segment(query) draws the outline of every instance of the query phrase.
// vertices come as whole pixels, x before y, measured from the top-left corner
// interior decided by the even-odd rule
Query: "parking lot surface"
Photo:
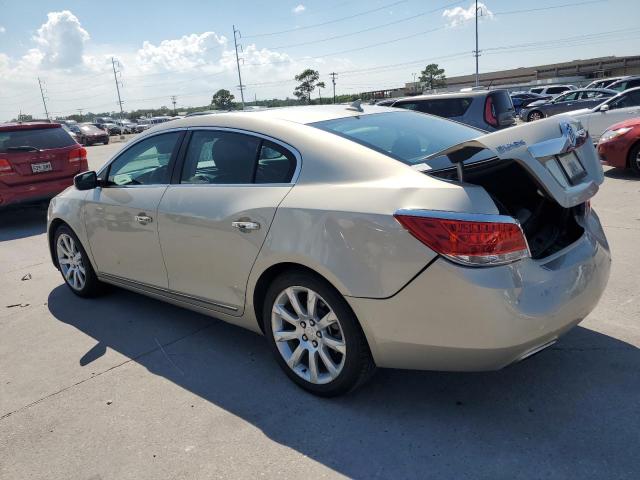
[[[0,478],[96,479],[269,478],[559,478],[640,478],[640,294],[640,181],[623,171],[609,169],[602,189],[591,203],[600,216],[611,245],[613,260],[611,279],[599,306],[582,324],[540,355],[500,371],[470,374],[380,370],[370,383],[348,396],[330,400],[316,398],[297,388],[280,370],[260,336],[198,314],[115,288],[105,296],[90,301],[73,296],[50,261],[45,235],[46,210],[32,207],[0,213]],[[90,168],[98,168],[122,144],[88,147]]]

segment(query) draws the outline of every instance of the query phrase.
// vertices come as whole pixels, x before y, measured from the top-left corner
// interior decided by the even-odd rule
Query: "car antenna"
[[[347,110],[357,111],[358,112],[364,112],[364,111],[361,106],[362,100],[360,99],[358,99],[354,101],[347,107]]]

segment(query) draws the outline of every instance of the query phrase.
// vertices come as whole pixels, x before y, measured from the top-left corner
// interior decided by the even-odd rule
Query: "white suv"
[[[567,91],[577,89],[577,87],[570,85],[552,85],[554,86],[537,87],[531,88],[529,91],[532,93],[543,95],[551,95],[554,97],[559,95]]]

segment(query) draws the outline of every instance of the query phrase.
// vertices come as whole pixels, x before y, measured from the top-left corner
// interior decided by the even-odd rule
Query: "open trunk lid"
[[[570,208],[585,202],[595,194],[604,180],[604,174],[595,149],[587,132],[580,122],[567,115],[559,115],[553,117],[481,136],[453,146],[427,157],[422,165],[430,169],[442,168],[442,161],[444,156],[457,167],[459,180],[464,181],[464,165],[491,157],[516,162],[526,169],[538,182],[548,195],[564,208]]]

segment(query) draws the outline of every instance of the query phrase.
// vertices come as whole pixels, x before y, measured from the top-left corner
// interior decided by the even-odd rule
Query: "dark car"
[[[85,124],[81,124],[77,126],[78,130],[76,134],[78,142],[83,145],[92,145],[98,143],[109,144],[109,133],[95,126],[94,124],[87,123]]]
[[[514,106],[515,114],[518,115],[521,109],[527,106],[531,103],[535,101],[544,100],[550,100],[554,97],[551,95],[543,95],[530,92],[516,92],[510,94],[511,99]]]
[[[507,90],[485,90],[436,95],[422,95],[398,99],[388,106],[398,107],[434,115],[457,121],[487,131],[494,131],[515,125],[514,107]]]
[[[50,199],[72,184],[74,176],[88,169],[86,151],[57,123],[32,122],[34,123],[14,123],[0,124],[0,208],[21,203],[30,203]]]
[[[616,90],[617,94],[618,93],[622,92],[631,88],[640,87],[640,76],[629,76],[612,83],[606,88]]]
[[[585,108],[593,108],[609,98],[615,96],[618,92],[608,89],[578,89],[562,94],[552,100],[542,101],[535,101],[529,104],[526,108],[522,108],[519,115],[520,119],[524,121],[532,121],[562,113]]]
[[[589,89],[592,88],[608,88],[612,84],[620,80],[626,79],[630,77],[628,76],[619,76],[615,77],[611,77],[602,79],[595,80],[587,85],[585,88]]]

